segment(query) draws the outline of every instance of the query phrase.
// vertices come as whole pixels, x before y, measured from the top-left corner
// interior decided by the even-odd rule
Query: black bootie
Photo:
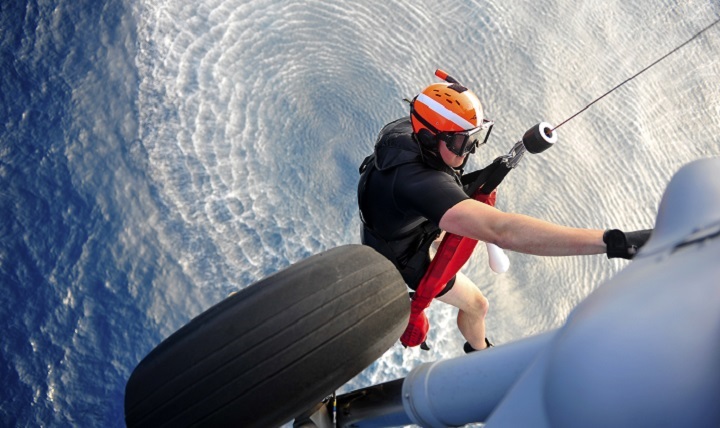
[[[464,347],[464,352],[467,354],[478,351],[478,350],[473,348],[469,343],[470,342],[465,342]],[[485,349],[495,346],[486,338],[485,337],[485,342],[487,346]]]

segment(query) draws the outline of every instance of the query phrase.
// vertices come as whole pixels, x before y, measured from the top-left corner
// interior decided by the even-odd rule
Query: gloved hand
[[[613,258],[617,258],[632,259],[637,253],[640,248],[647,242],[651,235],[653,229],[642,230],[630,232],[623,232],[617,229],[606,230],[603,235],[603,240],[607,246],[606,252],[608,259]]]

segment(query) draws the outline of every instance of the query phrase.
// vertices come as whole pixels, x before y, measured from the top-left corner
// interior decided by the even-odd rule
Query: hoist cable
[[[594,100],[582,109],[568,118],[551,130],[553,131],[557,129],[586,110],[591,106],[603,98],[649,69],[658,63],[679,50],[697,38],[712,27],[719,23],[720,23],[720,17],[718,19],[706,27],[696,33],[689,39],[652,63],[619,84]]]

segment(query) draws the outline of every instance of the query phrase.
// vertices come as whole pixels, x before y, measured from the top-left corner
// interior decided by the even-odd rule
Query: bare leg
[[[473,348],[477,350],[486,349],[485,317],[489,309],[489,305],[488,301],[473,282],[462,273],[458,273],[453,287],[448,293],[436,299],[458,308],[457,324],[461,333]]]

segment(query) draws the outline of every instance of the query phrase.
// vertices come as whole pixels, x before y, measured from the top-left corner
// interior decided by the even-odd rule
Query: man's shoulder
[[[406,194],[412,194],[421,199],[433,200],[447,192],[452,192],[456,189],[462,192],[462,187],[454,177],[446,172],[431,167],[424,163],[409,163],[398,167],[397,173],[393,182],[395,192]]]

